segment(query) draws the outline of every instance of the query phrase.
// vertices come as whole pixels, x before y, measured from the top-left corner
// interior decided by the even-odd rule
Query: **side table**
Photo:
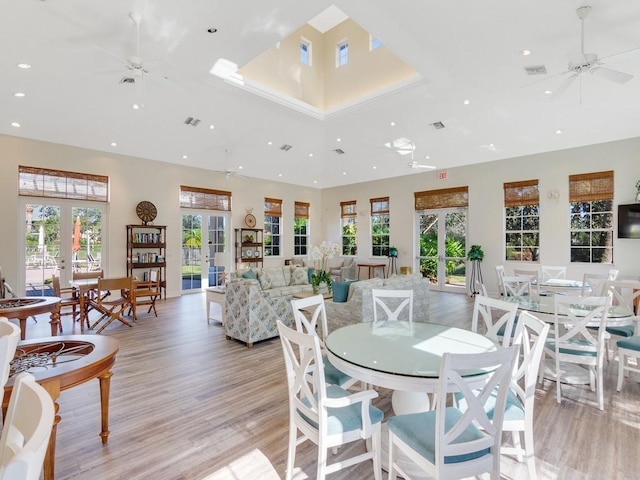
[[[212,316],[212,303],[216,303],[220,306],[221,314],[220,323],[224,325],[226,313],[225,294],[225,287],[206,287],[207,316],[208,324],[212,320],[219,320]]]

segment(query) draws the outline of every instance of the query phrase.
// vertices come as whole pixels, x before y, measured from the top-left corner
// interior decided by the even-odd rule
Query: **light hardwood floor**
[[[112,381],[109,443],[103,446],[98,435],[100,428],[98,385],[96,380],[61,393],[55,477],[59,480],[136,479],[175,480],[187,479],[244,480],[284,478],[288,424],[287,396],[283,356],[278,338],[258,343],[251,350],[238,342],[226,340],[222,326],[207,322],[204,293],[158,302],[159,318],[141,313],[133,329],[114,322],[103,334],[119,339],[120,347]],[[640,473],[640,383],[626,382],[621,393],[615,392],[617,359],[607,364],[604,412],[597,410],[594,393],[583,387],[563,387],[563,404],[555,404],[555,383],[547,381],[537,390],[535,429],[537,466],[539,479],[637,479]],[[464,295],[431,292],[430,317],[432,322],[469,328],[473,300]],[[296,479],[315,478],[316,447],[307,442],[298,449]],[[526,468],[513,459],[502,457],[502,479],[527,479]],[[334,479],[372,479],[369,463],[329,476]],[[28,338],[48,335],[49,326],[45,317],[40,317],[36,325],[29,319]],[[381,388],[376,404],[390,415],[390,392]],[[79,333],[78,326],[72,329],[69,317],[63,317],[65,333]],[[341,450],[338,455],[362,449],[364,444],[359,442]]]

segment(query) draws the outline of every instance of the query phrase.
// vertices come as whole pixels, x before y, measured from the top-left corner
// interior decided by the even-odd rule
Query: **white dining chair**
[[[506,347],[512,342],[514,324],[518,308],[518,303],[514,302],[477,295],[474,301],[471,330],[474,332],[479,332],[481,327],[480,320],[486,336]]]
[[[17,345],[20,339],[20,328],[16,325],[12,323],[5,317],[0,317],[0,388],[3,388],[7,381],[10,373],[10,361],[14,358]]]
[[[511,347],[491,352],[472,354],[458,354],[444,353],[436,389],[436,408],[430,411],[394,416],[388,419],[389,443],[388,480],[395,480],[398,474],[404,478],[412,478],[398,461],[400,453],[417,467],[436,479],[450,479],[474,476],[489,472],[492,480],[500,479],[500,448],[505,406],[515,359],[518,352],[516,348]],[[485,384],[476,389],[471,387],[463,372],[484,367],[493,372]],[[447,397],[453,391],[459,391],[467,404],[464,411],[454,406],[448,406]],[[487,412],[489,403],[494,404],[493,415],[489,416]]]
[[[588,272],[584,273],[581,292],[581,296],[594,296],[598,297],[606,295],[606,290],[607,282],[610,281],[616,280],[618,272],[617,270],[612,269],[605,273]]]
[[[371,289],[373,305],[373,322],[376,327],[380,322],[397,321],[404,321],[413,322],[413,290],[399,290],[377,289]]]
[[[502,282],[503,277],[506,275],[505,267],[502,265],[496,265],[495,268],[497,279],[497,284],[499,295],[503,295],[504,288]]]
[[[318,446],[318,458],[315,479],[324,480],[327,475],[360,463],[371,460],[373,464],[373,479],[381,480],[381,423],[384,415],[382,411],[371,405],[371,400],[378,396],[377,392],[370,390],[351,393],[335,385],[327,385],[324,379],[324,370],[319,335],[299,332],[288,327],[278,320],[277,324],[286,366],[289,403],[289,432],[286,480],[292,480],[294,471],[296,446],[309,439]],[[363,439],[371,441],[369,450],[349,458],[343,458],[328,464],[328,450],[341,445]],[[314,375],[308,375],[308,371],[315,371]]]
[[[547,340],[544,351],[545,355],[552,357],[555,362],[554,379],[556,383],[556,397],[557,403],[561,403],[562,398],[561,387],[563,371],[561,367],[563,363],[582,365],[588,369],[591,389],[596,392],[598,408],[604,411],[604,386],[603,377],[605,350],[607,314],[612,301],[609,296],[601,297],[582,297],[563,295],[554,295],[554,337]],[[597,329],[588,328],[597,325]]]
[[[566,279],[566,266],[557,266],[541,265],[541,272],[542,282],[546,282],[553,279]]]
[[[503,297],[512,297],[519,298],[527,296],[527,297],[531,297],[531,281],[529,276],[505,276],[502,278],[503,290]]]

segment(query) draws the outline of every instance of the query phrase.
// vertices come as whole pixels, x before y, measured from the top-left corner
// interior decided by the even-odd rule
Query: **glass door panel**
[[[182,216],[182,260],[181,279],[182,291],[200,290],[202,286],[202,215],[187,214]]]
[[[431,287],[436,290],[458,292],[464,291],[466,283],[466,210],[452,209],[443,209],[417,213],[418,251],[418,270],[429,280]]]

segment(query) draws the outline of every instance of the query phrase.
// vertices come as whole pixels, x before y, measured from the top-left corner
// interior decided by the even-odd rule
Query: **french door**
[[[53,296],[52,276],[60,276],[61,287],[68,286],[74,271],[84,271],[101,270],[106,262],[102,246],[102,241],[105,231],[106,204],[94,202],[83,202],[70,200],[21,197],[21,210],[23,214],[24,235],[20,246],[24,260],[24,268],[17,287],[19,292],[28,296]]]
[[[203,288],[221,284],[223,279],[221,267],[231,268],[231,264],[222,265],[232,249],[228,243],[229,233],[229,219],[228,214],[219,212],[213,214],[207,211],[201,213],[191,210],[182,215],[182,251],[181,288],[183,293],[199,291]]]
[[[464,292],[466,288],[466,249],[467,209],[451,208],[450,209],[428,210],[416,213],[417,250],[417,269],[429,280],[431,288],[439,291]]]

